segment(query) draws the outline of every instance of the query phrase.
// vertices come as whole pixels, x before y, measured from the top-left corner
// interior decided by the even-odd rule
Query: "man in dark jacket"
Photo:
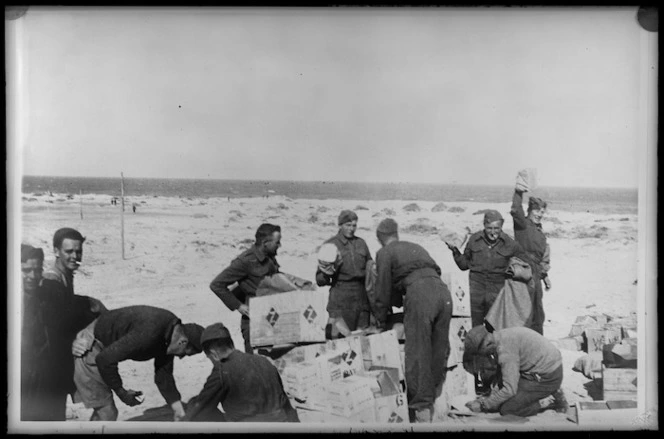
[[[445,367],[450,350],[449,341],[449,329],[452,313],[452,301],[450,291],[440,278],[441,270],[425,249],[414,243],[399,240],[397,223],[389,218],[382,221],[377,228],[377,237],[382,246],[376,256],[377,275],[375,289],[376,300],[374,312],[379,328],[385,326],[389,310],[393,304],[399,304],[403,299],[405,340],[405,375],[409,408],[413,413],[413,418],[418,422],[431,422],[434,402],[437,395],[441,390],[445,377]]]
[[[21,340],[21,419],[28,421],[65,421],[67,394],[74,394],[75,388],[73,380],[74,364],[70,346],[77,333],[107,309],[101,302],[93,298],[74,294],[71,281],[73,271],[80,261],[80,254],[72,256],[78,263],[64,262],[65,258],[69,258],[68,250],[74,247],[80,248],[83,240],[79,233],[72,229],[60,229],[54,235],[54,248],[58,270],[69,278],[68,286],[50,276],[42,280],[44,254],[43,250],[22,244],[21,257],[24,290],[23,301],[23,318]]]
[[[113,399],[113,391],[126,405],[133,406],[140,404],[142,392],[123,388],[123,383],[118,371],[118,364],[125,360],[146,361],[154,358],[155,382],[161,394],[174,411],[174,420],[178,420],[184,416],[184,409],[173,375],[174,358],[194,355],[201,352],[200,339],[203,329],[199,324],[182,324],[180,319],[168,310],[150,306],[139,305],[121,308],[110,311],[97,319],[78,335],[73,351],[77,357],[75,361],[76,368],[74,377],[78,391],[77,396],[84,402],[86,407],[95,409],[90,420],[113,421],[117,419],[118,412]],[[87,342],[88,349],[84,353],[80,353],[80,345]]]
[[[524,189],[517,186],[514,191],[512,205],[510,212],[513,218],[515,239],[529,255],[532,261],[534,289],[530,290],[533,307],[529,325],[534,330],[542,334],[545,316],[543,304],[542,280],[547,290],[551,289],[551,282],[548,276],[549,264],[549,251],[547,239],[542,229],[542,219],[546,211],[547,203],[538,197],[529,197],[528,214],[525,214],[522,206]]]
[[[200,394],[188,401],[185,421],[195,420],[206,412],[214,411],[221,402],[224,411],[224,417],[227,422],[299,422],[299,419],[286,394],[278,370],[267,359],[259,355],[252,355],[235,350],[231,336],[227,328],[221,322],[206,327],[200,341],[206,354],[213,364],[213,369]]]
[[[476,326],[484,324],[484,319],[504,285],[507,278],[506,270],[511,257],[515,256],[530,264],[530,259],[521,246],[501,230],[504,220],[501,214],[494,210],[490,210],[485,213],[484,220],[484,230],[477,232],[470,236],[463,255],[456,246],[447,245],[453,253],[454,261],[461,270],[470,270],[469,279],[472,325]]]
[[[332,265],[324,265],[319,263],[315,277],[318,286],[331,285],[329,295],[327,310],[331,319],[342,318],[350,331],[367,328],[370,322],[370,307],[365,284],[367,262],[372,259],[369,249],[365,241],[355,235],[358,217],[355,213],[349,210],[343,210],[338,217],[339,233],[324,243],[331,243],[337,247],[340,258],[339,263]]]
[[[277,225],[266,223],[260,225],[255,234],[255,245],[242,253],[231,262],[230,266],[217,275],[210,285],[210,289],[215,293],[230,310],[237,310],[242,315],[241,322],[241,330],[245,344],[244,348],[246,353],[252,353],[253,351],[250,341],[249,310],[248,301],[249,297],[255,297],[256,290],[261,280],[266,277],[279,272],[279,265],[276,259],[277,251],[280,246],[281,234],[281,228]],[[237,282],[237,287],[231,291],[229,287]]]

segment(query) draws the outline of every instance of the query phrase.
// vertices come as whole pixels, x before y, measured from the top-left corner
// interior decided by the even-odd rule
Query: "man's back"
[[[502,363],[509,360],[514,361],[518,361],[520,372],[533,373],[539,374],[552,372],[562,364],[562,357],[559,350],[547,339],[532,329],[524,327],[511,327],[494,332],[497,347],[498,361]]]
[[[282,410],[287,400],[278,371],[267,359],[261,356],[248,354],[235,350],[226,361],[221,362],[218,370],[224,389],[222,403],[228,419],[233,421],[250,420],[258,415],[267,415]]]

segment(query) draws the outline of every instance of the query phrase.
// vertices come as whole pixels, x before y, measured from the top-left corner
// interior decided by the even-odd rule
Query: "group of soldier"
[[[173,312],[144,304],[109,310],[98,299],[74,294],[73,276],[82,259],[84,237],[72,228],[59,229],[53,237],[54,264],[42,273],[44,251],[24,244],[20,252],[23,278],[23,315],[21,365],[21,420],[65,420],[67,395],[93,409],[91,420],[113,421],[119,417],[113,394],[130,407],[141,403],[142,392],[125,388],[117,367],[122,360],[154,361],[156,386],[171,409],[174,421],[299,422],[284,390],[277,370],[265,357],[254,355],[250,338],[249,302],[263,279],[281,271],[276,256],[281,244],[281,227],[267,222],[256,229],[254,245],[236,257],[210,284],[211,289],[229,309],[240,312],[244,352],[235,349],[229,330],[220,322],[204,328],[196,323],[183,323]],[[564,410],[564,396],[561,391],[562,363],[560,352],[543,337],[542,281],[548,290],[548,246],[540,225],[547,203],[531,196],[527,214],[522,210],[522,195],[528,189],[516,186],[512,208],[516,241],[502,231],[504,220],[498,211],[486,211],[483,230],[471,235],[463,253],[454,244],[447,244],[459,269],[469,270],[472,328],[465,340],[464,368],[490,383],[482,388],[476,381],[479,397],[467,405],[470,410],[529,416],[549,407]],[[381,246],[374,261],[365,241],[356,235],[358,215],[346,209],[338,217],[339,232],[323,244],[337,247],[334,260],[319,260],[315,275],[318,286],[330,285],[327,309],[331,326],[346,328],[339,336],[358,330],[378,332],[391,328],[398,319],[392,308],[401,308],[405,343],[405,378],[411,422],[431,422],[435,400],[445,379],[453,301],[448,287],[441,279],[441,268],[421,245],[399,239],[398,223],[389,217],[379,223],[375,234]],[[505,270],[511,257],[519,257],[532,266],[534,284],[529,290],[534,310],[524,327],[495,330],[484,319],[506,280]],[[173,377],[173,359],[204,352],[214,366],[200,394],[184,404]]]

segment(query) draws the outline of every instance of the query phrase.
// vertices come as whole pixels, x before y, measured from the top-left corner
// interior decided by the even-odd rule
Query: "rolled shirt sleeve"
[[[517,393],[520,376],[520,362],[518,356],[507,352],[499,352],[498,357],[498,362],[501,369],[503,387],[494,389],[489,396],[482,399],[487,410],[494,411],[498,409],[506,401],[512,397]]]
[[[210,288],[222,301],[230,310],[235,310],[244,303],[238,299],[229,289],[228,287],[236,282],[240,282],[246,278],[248,271],[244,261],[242,258],[236,258],[231,263],[229,267],[224,270],[214,278],[210,285]]]

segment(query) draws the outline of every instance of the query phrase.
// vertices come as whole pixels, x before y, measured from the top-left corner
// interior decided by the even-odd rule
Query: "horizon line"
[[[123,178],[128,179],[165,180],[200,180],[223,181],[244,181],[248,182],[252,181],[263,182],[281,182],[285,183],[289,182],[335,184],[333,183],[348,184],[396,184],[419,185],[437,185],[478,186],[510,187],[514,184],[468,183],[463,183],[454,181],[450,182],[424,182],[402,181],[359,181],[337,180],[275,179],[231,178],[193,177],[129,177],[125,176],[121,177],[103,176],[75,176],[53,175],[31,175],[25,174],[20,177],[46,178],[83,178],[92,179],[96,178],[113,179],[119,179]],[[570,186],[548,185],[538,185],[539,188],[589,189],[632,189],[638,190],[640,186]]]

